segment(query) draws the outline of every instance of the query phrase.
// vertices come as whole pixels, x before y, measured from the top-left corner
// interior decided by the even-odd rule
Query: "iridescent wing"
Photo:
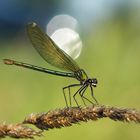
[[[77,64],[71,57],[58,47],[55,43],[48,35],[41,31],[42,30],[38,27],[36,23],[29,23],[27,26],[27,31],[29,38],[31,41],[35,49],[37,50],[41,57],[45,59],[48,63],[61,69],[74,72],[80,70],[79,66]]]

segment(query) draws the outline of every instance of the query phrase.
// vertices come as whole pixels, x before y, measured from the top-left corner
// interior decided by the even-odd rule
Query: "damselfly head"
[[[95,87],[96,87],[98,82],[96,78],[92,78],[94,79],[88,79],[88,83]]]

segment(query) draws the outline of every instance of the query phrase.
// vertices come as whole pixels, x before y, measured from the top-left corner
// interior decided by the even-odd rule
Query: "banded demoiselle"
[[[27,68],[34,70],[51,74],[60,76],[69,77],[77,79],[80,83],[78,84],[74,84],[67,86],[63,88],[63,93],[67,108],[68,106],[68,102],[67,102],[65,89],[68,89],[69,97],[69,103],[71,107],[71,97],[70,88],[73,87],[80,86],[80,88],[74,93],[73,97],[78,107],[79,105],[76,99],[76,95],[79,94],[82,99],[83,102],[86,106],[85,101],[86,100],[93,104],[93,102],[86,97],[85,98],[85,94],[84,94],[87,88],[90,87],[91,95],[93,99],[98,105],[98,103],[93,93],[93,87],[96,87],[97,83],[97,79],[95,78],[88,78],[88,77],[85,71],[79,67],[77,63],[67,54],[61,49],[56,45],[56,44],[48,35],[41,31],[41,30],[36,23],[32,22],[34,23],[29,23],[27,26],[27,32],[28,36],[34,47],[40,55],[46,61],[50,64],[56,67],[70,72],[64,72],[52,70],[44,68],[29,64],[9,59],[4,59],[4,63],[10,65],[14,65],[22,67]]]

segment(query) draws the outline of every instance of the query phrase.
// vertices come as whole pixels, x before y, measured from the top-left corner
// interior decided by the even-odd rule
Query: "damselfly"
[[[48,69],[25,63],[24,63],[9,59],[4,59],[4,63],[10,65],[14,65],[22,67],[27,68],[34,70],[51,74],[60,76],[69,77],[77,79],[80,83],[78,84],[74,84],[67,86],[63,88],[64,100],[65,98],[66,105],[68,108],[68,103],[67,101],[66,94],[65,90],[68,89],[69,97],[69,103],[71,107],[71,97],[70,88],[73,87],[80,86],[80,87],[73,95],[73,97],[78,107],[79,105],[76,99],[76,95],[78,94],[81,96],[82,100],[85,105],[85,100],[93,104],[93,102],[86,97],[85,96],[85,92],[88,87],[90,87],[91,95],[92,97],[95,101],[98,105],[98,103],[93,93],[93,87],[96,87],[97,83],[97,79],[95,78],[88,78],[88,77],[85,71],[79,67],[77,63],[67,54],[61,49],[56,45],[56,44],[48,35],[41,31],[41,30],[36,23],[29,23],[27,26],[27,32],[28,36],[34,47],[38,52],[42,58],[43,58],[50,64],[64,70],[68,71],[70,72],[62,72]]]

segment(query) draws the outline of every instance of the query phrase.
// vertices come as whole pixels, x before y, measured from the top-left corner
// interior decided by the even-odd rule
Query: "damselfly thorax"
[[[86,73],[83,69],[79,69],[81,70],[77,71],[74,73],[77,80],[81,82],[80,83],[84,85],[85,84],[89,84],[95,87],[96,87],[97,83],[97,79],[95,78],[92,79],[88,78],[87,74]]]

